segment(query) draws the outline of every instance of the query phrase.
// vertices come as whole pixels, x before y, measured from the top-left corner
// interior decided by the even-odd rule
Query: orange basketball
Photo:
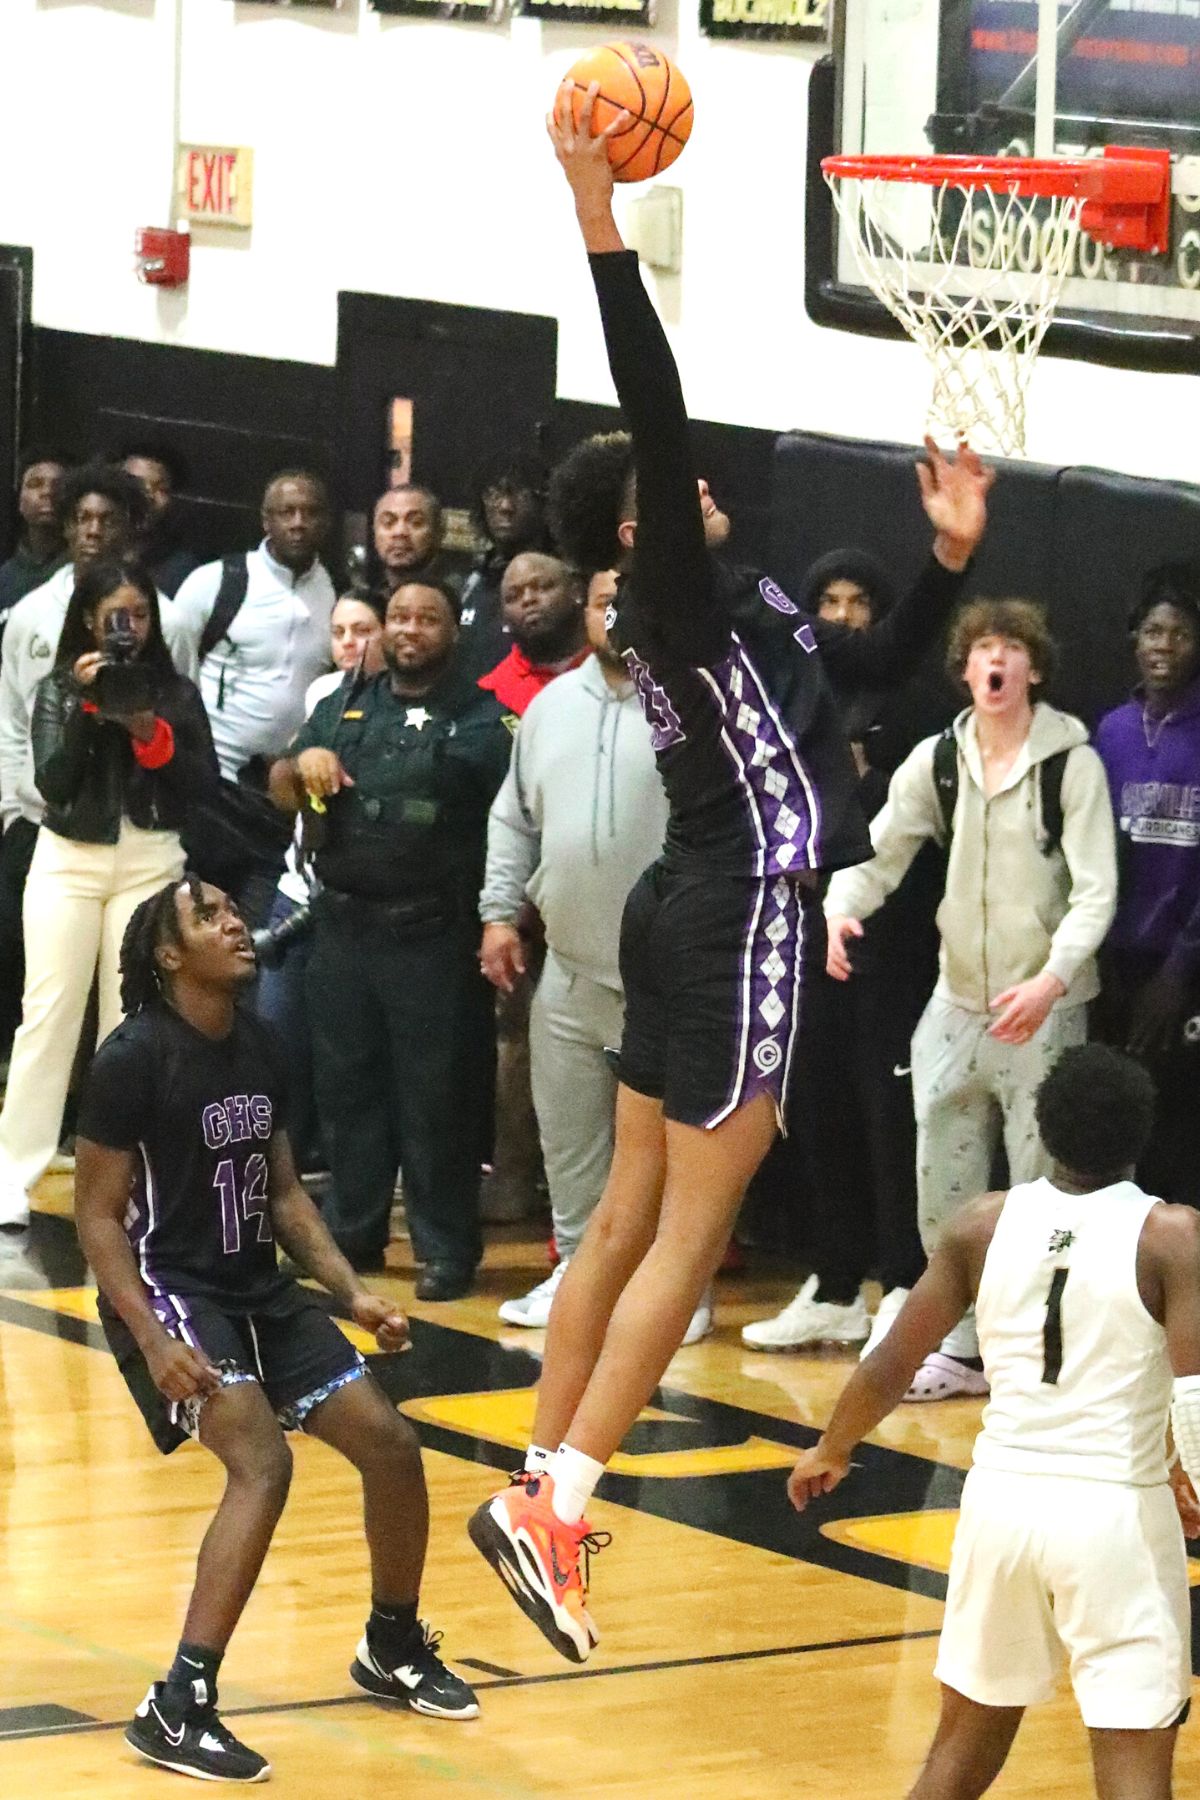
[[[641,182],[663,171],[675,161],[687,142],[693,123],[693,106],[689,86],[679,69],[666,54],[643,42],[625,42],[606,45],[582,56],[566,75],[576,83],[571,102],[576,126],[587,89],[594,82],[600,84],[592,115],[593,131],[600,131],[624,110],[631,116],[608,141],[608,155],[616,182]]]

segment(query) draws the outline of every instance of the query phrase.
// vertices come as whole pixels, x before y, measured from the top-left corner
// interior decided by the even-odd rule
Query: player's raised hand
[[[351,1312],[355,1323],[365,1330],[373,1332],[381,1352],[394,1353],[411,1348],[408,1319],[390,1299],[364,1292],[355,1296],[351,1304]]]
[[[608,208],[611,204],[614,182],[608,155],[608,139],[628,122],[628,114],[622,111],[604,128],[593,135],[592,126],[594,104],[600,84],[592,82],[582,97],[577,125],[573,113],[573,97],[577,90],[574,82],[568,78],[558,88],[553,110],[547,116],[547,129],[557,157],[571,187],[579,210]]]
[[[931,437],[924,437],[927,460],[916,464],[923,507],[937,534],[933,552],[946,567],[956,570],[963,568],[980,541],[987,523],[987,495],[995,479],[995,471],[963,442],[952,457],[945,456]]]
[[[220,1371],[201,1352],[165,1334],[144,1352],[150,1375],[159,1391],[170,1401],[184,1401],[197,1395],[214,1393],[221,1385]]]
[[[849,1458],[832,1454],[819,1443],[801,1455],[788,1479],[787,1488],[789,1498],[796,1511],[803,1511],[810,1500],[830,1492],[844,1479],[850,1468]]]

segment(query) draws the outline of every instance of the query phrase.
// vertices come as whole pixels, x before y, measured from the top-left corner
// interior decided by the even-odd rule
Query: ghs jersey
[[[1173,1379],[1164,1330],[1148,1313],[1138,1291],[1136,1261],[1142,1227],[1156,1200],[1128,1181],[1083,1195],[1063,1193],[1045,1178],[1013,1188],[1007,1195],[986,1254],[976,1304],[980,1349],[991,1392],[974,1454],[976,1465],[997,1470],[1090,1478],[1136,1486],[1153,1486],[1166,1480],[1165,1441]]]
[[[137,1155],[125,1227],[139,1271],[155,1305],[177,1306],[174,1296],[205,1296],[233,1313],[248,1312],[289,1284],[278,1268],[269,1207],[269,1144],[283,1117],[285,1092],[282,1057],[269,1026],[239,1008],[229,1037],[213,1042],[161,1001],[125,1020],[98,1049],[88,1077],[77,1128],[80,1137]]]

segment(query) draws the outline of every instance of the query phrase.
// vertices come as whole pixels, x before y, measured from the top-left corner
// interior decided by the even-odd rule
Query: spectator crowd
[[[358,1269],[383,1268],[399,1181],[423,1300],[453,1300],[473,1287],[487,1218],[536,1214],[546,1187],[553,1230],[547,1276],[499,1309],[509,1325],[540,1328],[609,1173],[622,1027],[620,920],[628,893],[662,848],[667,806],[634,680],[606,638],[613,572],[570,566],[555,550],[553,482],[524,455],[501,459],[482,473],[473,517],[481,548],[471,566],[447,553],[440,496],[407,482],[376,500],[364,580],[340,590],[326,561],[334,522],[324,481],[306,470],[281,470],[261,495],[261,541],[206,564],[190,553],[177,494],[187,472],[167,445],[134,442],[83,466],[58,449],[32,449],[20,463],[17,545],[0,573],[0,1055],[9,1059],[0,1127],[0,1227],[25,1227],[34,1183],[68,1151],[77,1070],[120,1017],[118,958],[124,929],[139,902],[188,868],[232,895],[255,935],[260,971],[250,1003],[279,1028],[288,1059],[288,1129],[335,1240]],[[812,1273],[778,1315],[744,1327],[753,1351],[878,1342],[957,1208],[1007,1174],[1016,1183],[1047,1172],[1032,1109],[1039,1082],[1063,1049],[1093,1036],[1137,1053],[1156,1076],[1160,1117],[1139,1178],[1163,1198],[1200,1202],[1200,562],[1152,567],[1128,601],[1135,685],[1090,729],[1053,704],[1056,647],[1043,613],[1029,600],[983,598],[933,560],[910,589],[876,557],[852,545],[816,563],[792,598],[810,620],[855,759],[874,856],[826,882],[827,961],[812,974],[781,1140],[749,1199],[747,1225],[800,1251]],[[912,1401],[986,1391],[970,1315],[913,1378]],[[945,634],[945,667],[960,704],[914,704],[917,662],[963,591]],[[725,555],[730,522],[701,483],[707,539]],[[688,1342],[710,1329],[711,1295],[692,1319]],[[863,1286],[875,1276],[884,1296],[872,1318]]]

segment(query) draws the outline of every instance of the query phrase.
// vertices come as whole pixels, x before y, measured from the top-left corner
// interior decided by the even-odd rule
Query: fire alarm
[[[190,267],[190,234],[187,229],[139,228],[135,238],[136,271],[139,281],[145,284],[167,287],[178,287],[187,284]]]

